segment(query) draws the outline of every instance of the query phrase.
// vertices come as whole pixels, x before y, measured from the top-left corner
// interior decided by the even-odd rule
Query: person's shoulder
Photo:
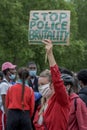
[[[34,92],[32,88],[28,86],[25,86],[25,89],[28,96],[34,95]]]
[[[32,87],[31,87],[27,85],[25,85],[26,89],[29,91],[33,91]]]
[[[21,85],[19,84],[16,84],[9,86],[9,91],[14,91],[12,90],[16,91],[20,89],[21,87]]]
[[[70,94],[70,99],[72,100],[76,98],[79,98],[78,94],[74,93]]]
[[[8,83],[4,82],[0,84],[0,93],[1,95],[5,94],[6,96],[6,93],[9,87]]]
[[[7,81],[3,80],[0,84],[0,87],[7,86],[8,86],[8,85]]]
[[[82,99],[78,96],[79,97],[75,98],[76,102],[77,102],[78,106],[84,106],[85,104]]]

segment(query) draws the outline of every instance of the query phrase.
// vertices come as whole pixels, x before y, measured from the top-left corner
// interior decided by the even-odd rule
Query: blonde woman
[[[39,91],[42,95],[43,97],[43,101],[41,105],[38,109],[35,115],[34,122],[34,123],[36,130],[67,130],[67,125],[69,110],[69,98],[67,93],[62,79],[60,74],[59,69],[54,58],[52,50],[53,46],[51,41],[49,40],[44,40],[43,42],[45,45],[47,55],[50,67],[50,71],[48,70],[46,70],[41,73],[38,81],[39,85]]]

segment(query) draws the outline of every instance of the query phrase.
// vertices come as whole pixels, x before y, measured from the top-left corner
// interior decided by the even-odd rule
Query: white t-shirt
[[[7,91],[10,86],[12,86],[4,77],[4,80],[1,84],[0,82],[0,108],[3,112],[4,111],[2,103],[2,96],[1,98],[2,95],[6,95]]]

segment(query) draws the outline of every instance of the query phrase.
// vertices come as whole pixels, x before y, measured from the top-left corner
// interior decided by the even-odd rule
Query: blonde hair
[[[50,70],[47,69],[45,70],[40,73],[40,77],[47,77],[50,83],[51,82],[52,82],[51,74]]]
[[[50,70],[46,69],[47,70],[42,71],[39,76],[40,77],[44,77],[48,78],[48,80],[51,84],[52,81],[51,74]],[[45,102],[46,104],[46,98],[42,97],[41,102],[42,107],[41,108],[39,112],[39,116],[43,113]]]
[[[40,111],[39,112],[39,116],[43,113],[45,102],[46,104],[46,98],[42,97],[41,102],[41,106],[42,104]]]

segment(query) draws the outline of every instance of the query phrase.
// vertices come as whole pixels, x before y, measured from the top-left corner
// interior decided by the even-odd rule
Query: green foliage
[[[87,32],[86,34],[87,30],[87,17],[86,19],[87,11],[87,0],[72,0],[75,5],[78,18],[78,32],[79,30],[78,40],[79,38],[82,39],[86,39],[87,41]]]
[[[54,53],[57,63],[58,61],[59,66],[64,66],[72,70],[77,71],[82,68],[85,67],[86,69],[87,59],[87,47],[86,43],[87,41],[86,30],[87,30],[86,26],[87,20],[85,16],[86,16],[87,12],[86,8],[87,4],[87,1],[83,2],[83,0],[76,0],[76,2],[75,3],[71,2],[66,2],[63,0],[39,0],[35,1],[29,0],[0,0],[0,67],[2,63],[6,61],[10,61],[18,65],[18,67],[22,66],[26,66],[29,61],[33,60],[37,63],[39,71],[40,71],[48,67],[48,63],[45,64],[45,53],[44,46],[42,45],[38,45],[34,46],[28,44],[28,33],[29,15],[29,11],[32,10],[70,10],[71,12],[71,22],[70,33],[71,31],[70,40],[70,45],[68,46],[54,46]],[[84,41],[81,40],[84,39]]]
[[[81,41],[75,41],[71,42],[70,46],[63,46],[57,49],[59,49],[59,56],[57,55],[56,58],[57,56],[56,62],[57,60],[60,64],[58,65],[63,66],[73,71],[77,71],[81,68],[83,68],[84,54],[84,49],[85,45],[83,41],[79,40]],[[60,60],[59,62],[58,60],[58,56]],[[55,53],[57,54],[57,52]]]

